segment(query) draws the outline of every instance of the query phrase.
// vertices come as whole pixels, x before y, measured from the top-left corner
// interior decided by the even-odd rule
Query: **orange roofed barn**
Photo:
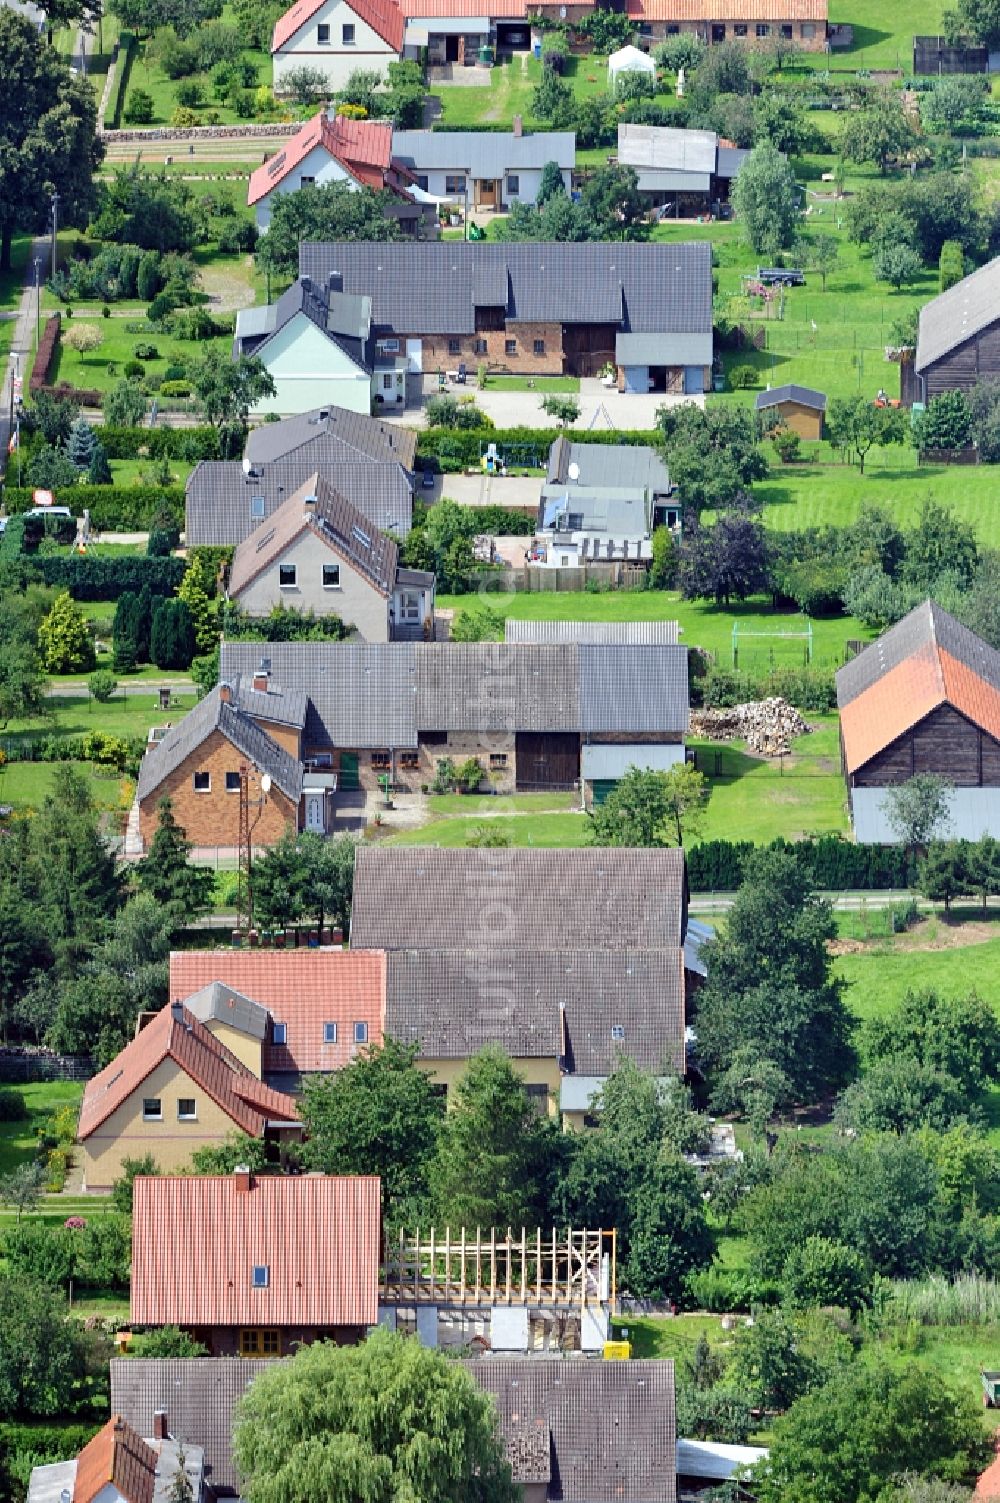
[[[938,774],[950,783],[948,822],[937,832],[940,836],[977,840],[984,835],[1000,836],[1000,654],[932,601],[928,599],[836,673],[843,765],[846,776],[856,837],[861,842],[892,843],[899,839],[886,815],[886,791],[919,774]]]
[[[716,44],[729,41],[759,43],[773,37],[792,42],[804,50],[826,50],[828,28],[828,0],[626,0],[626,14],[638,24],[640,38],[657,41],[679,33],[694,33],[707,43]]]
[[[239,1168],[233,1175],[205,1177],[138,1177],[134,1183],[131,1318],[136,1327],[176,1325],[190,1332],[216,1356],[276,1357],[290,1353],[296,1345],[323,1338],[343,1343],[356,1342],[377,1319],[380,1253],[380,1180],[376,1177],[340,1177],[312,1174],[294,1177],[256,1176]]]
[[[386,958],[383,951],[322,949],[318,950],[176,951],[170,955],[170,1002],[184,1002],[216,1038],[273,1086],[296,1089],[303,1074],[339,1070],[363,1047],[382,1043],[386,985]]]
[[[195,1149],[220,1144],[237,1131],[256,1137],[299,1136],[301,1131],[295,1101],[270,1087],[189,1011],[178,1004],[158,1012],[108,1066],[86,1084],[78,1128],[85,1189],[106,1190],[123,1174],[123,1159],[151,1154],[161,1170],[187,1168]]]

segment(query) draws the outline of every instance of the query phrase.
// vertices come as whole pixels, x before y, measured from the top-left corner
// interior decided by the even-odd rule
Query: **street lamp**
[[[57,270],[57,240],[59,195],[57,191],[53,191],[51,198],[52,224],[51,267],[51,274],[54,280]]]

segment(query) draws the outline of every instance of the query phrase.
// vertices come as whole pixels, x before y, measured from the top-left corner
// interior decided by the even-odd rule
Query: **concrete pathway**
[[[428,500],[449,499],[460,505],[477,506],[491,504],[514,509],[525,509],[533,513],[537,510],[543,480],[541,476],[507,477],[478,474],[444,474],[436,478],[434,491],[418,489],[415,496]]]
[[[32,241],[25,267],[23,289],[17,314],[14,334],[3,374],[3,381],[0,387],[0,474],[5,470],[8,460],[8,449],[11,433],[11,383],[16,369],[22,378],[23,390],[27,391],[35,318],[34,261],[40,255],[44,267],[48,265],[47,257],[50,253],[50,241],[48,237],[41,237]]]
[[[704,395],[681,396],[660,394],[626,394],[605,386],[598,378],[580,380],[580,417],[569,429],[613,432],[620,430],[653,430],[656,426],[656,414],[659,408],[687,403],[704,407]],[[448,386],[449,395],[473,398],[477,406],[490,417],[498,428],[520,427],[550,429],[558,425],[542,410],[541,401],[546,389],[538,388],[513,391],[496,389],[489,385],[481,392],[472,379],[467,386]],[[426,427],[425,411],[411,407],[400,413],[380,413],[382,419],[413,427]],[[437,377],[427,375],[423,381],[423,399],[438,394]]]

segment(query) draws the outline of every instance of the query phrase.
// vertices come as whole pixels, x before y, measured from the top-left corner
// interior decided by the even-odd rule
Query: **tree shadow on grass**
[[[875,47],[892,38],[893,32],[877,30],[871,27],[852,22],[853,38],[851,46],[847,48],[837,48],[832,55],[836,57],[849,57],[861,51]]]

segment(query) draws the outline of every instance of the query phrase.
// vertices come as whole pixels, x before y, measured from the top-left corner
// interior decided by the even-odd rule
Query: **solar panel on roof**
[[[268,166],[268,176],[273,177],[283,169],[286,161],[286,152],[281,152]]]
[[[373,539],[358,526],[353,526],[352,533],[354,538],[367,548],[371,548]]]
[[[265,534],[256,544],[255,552],[258,553],[263,549],[268,546],[275,536],[275,529],[271,528]]]

